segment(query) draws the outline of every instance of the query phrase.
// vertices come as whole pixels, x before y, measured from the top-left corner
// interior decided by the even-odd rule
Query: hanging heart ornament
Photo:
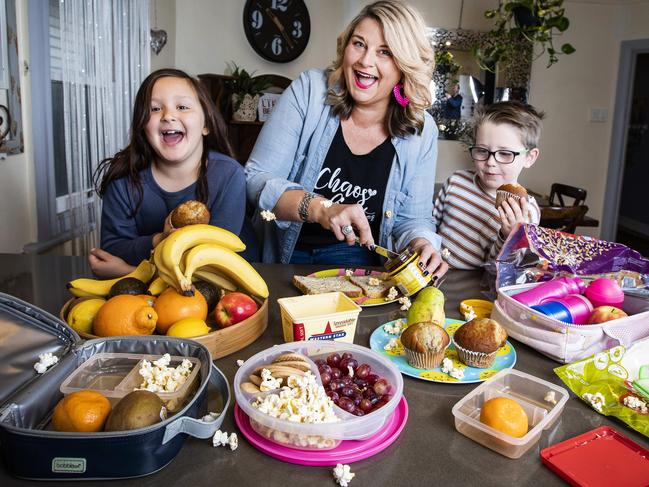
[[[150,44],[152,49],[157,56],[165,45],[167,41],[167,34],[165,30],[157,30],[151,29],[150,34]]]

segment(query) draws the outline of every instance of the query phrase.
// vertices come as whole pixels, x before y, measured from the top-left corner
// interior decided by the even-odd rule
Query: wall
[[[294,79],[305,69],[325,66],[335,57],[335,39],[333,33],[338,33],[343,27],[341,14],[346,6],[344,0],[305,0],[310,15],[311,25],[311,35],[306,49],[295,61],[284,64],[272,63],[263,59],[254,52],[247,42],[243,28],[242,17],[244,2],[239,0],[193,0],[189,2],[179,0],[176,5],[176,27],[175,54],[176,66],[194,74],[213,73],[224,73],[227,67],[227,62],[234,61],[238,65],[250,71],[257,70],[259,74],[280,74]]]
[[[176,4],[175,0],[150,0],[150,21],[151,29],[164,30],[167,32],[167,43],[157,55],[152,51],[151,54],[151,72],[163,68],[176,67],[175,58],[176,30]]]
[[[36,239],[37,228],[34,180],[34,169],[32,147],[31,108],[31,92],[28,72],[21,68],[20,76],[24,141],[24,153],[10,156],[0,162],[0,227],[2,231],[0,235],[0,253],[18,253],[22,251],[23,245]],[[16,0],[16,6],[19,65],[24,67],[24,61],[29,59],[28,47],[27,14],[27,2]]]

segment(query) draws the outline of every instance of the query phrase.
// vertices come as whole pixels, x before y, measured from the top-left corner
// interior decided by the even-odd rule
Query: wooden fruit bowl
[[[234,325],[222,329],[218,329],[207,334],[191,338],[207,347],[211,354],[213,360],[227,356],[249,345],[262,335],[267,326],[268,320],[268,299],[261,301],[254,298],[260,306],[256,313],[248,318]],[[73,306],[79,302],[90,298],[72,298],[65,303],[59,312],[59,316],[61,320],[67,323],[66,319],[69,311]],[[77,332],[82,338],[87,339],[101,338],[92,334]],[[213,323],[207,323],[213,326]]]

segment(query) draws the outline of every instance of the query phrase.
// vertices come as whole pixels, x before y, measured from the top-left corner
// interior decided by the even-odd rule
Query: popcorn
[[[399,293],[398,293],[397,289],[393,286],[394,287],[390,287],[390,288],[386,297],[385,296],[385,301],[392,301],[396,299]]]
[[[39,375],[45,373],[48,368],[55,364],[59,361],[58,357],[53,355],[54,354],[47,352],[49,353],[39,354],[39,361],[34,364],[34,368]]]
[[[400,335],[404,328],[405,328],[405,324],[400,318],[393,323],[394,324],[388,323],[382,326],[385,333],[393,335]]]
[[[354,271],[351,269],[346,269],[345,271],[345,275],[348,277],[350,277],[354,275]]]
[[[208,414],[202,417],[201,420],[205,422],[210,422],[214,421],[219,418],[219,413],[213,412],[208,412]]]
[[[649,405],[644,401],[637,397],[633,395],[625,396],[623,400],[624,405],[642,414],[649,414]]]
[[[261,373],[261,377],[262,381],[259,387],[260,391],[264,392],[279,389],[282,383],[282,378],[274,378],[270,370],[264,368]]]
[[[605,397],[599,392],[594,394],[586,393],[581,397],[592,406],[591,407],[601,413],[603,412],[603,406],[605,406]]]
[[[557,404],[557,401],[555,395],[555,391],[551,390],[549,391],[548,391],[544,397],[544,400],[552,404]]]
[[[450,250],[448,248],[444,248],[441,252],[441,256],[443,260],[447,261],[450,258],[451,254]]]
[[[172,360],[168,353],[152,363],[146,360],[142,360],[139,373],[143,380],[138,389],[143,389],[154,393],[165,392],[176,392],[187,380],[190,375],[193,365],[191,361],[187,359],[183,359],[180,365],[176,367],[168,367]]]
[[[333,202],[332,201],[328,199],[323,199],[325,200],[321,200],[320,203],[324,208],[328,208],[332,206],[333,204]]]
[[[268,210],[263,210],[260,213],[261,218],[264,220],[269,222],[277,219],[275,215],[272,211]]]
[[[389,352],[393,352],[397,350],[399,348],[399,344],[397,339],[395,338],[390,338],[389,342],[384,346],[384,350]]]
[[[229,446],[231,451],[233,451],[237,449],[238,445],[238,435],[237,437],[236,433],[232,433],[228,441]]]
[[[345,465],[338,463],[333,470],[333,475],[337,483],[342,487],[347,487],[351,481],[355,477],[355,473],[352,473],[349,465]]]
[[[244,364],[244,361],[240,359],[239,358],[236,362],[237,366],[240,367]]]
[[[464,369],[460,367],[454,367],[452,360],[447,357],[445,357],[442,362],[441,367],[441,372],[445,373],[458,380],[462,380],[464,377]]]
[[[472,307],[468,307],[468,309],[467,310],[463,312],[463,314],[465,321],[470,321],[478,317],[477,316],[477,315]]]
[[[403,296],[398,299],[399,304],[400,303],[401,303],[401,307],[399,308],[403,311],[407,311],[410,308],[412,304],[408,296]]]
[[[316,382],[315,374],[309,373],[302,377],[288,376],[287,385],[282,387],[279,393],[270,394],[264,397],[257,397],[251,405],[259,411],[272,417],[298,423],[321,423],[336,422],[340,420],[335,413],[333,401],[327,395],[323,387]]]
[[[370,277],[368,280],[368,284],[371,286],[376,286],[380,285],[381,281],[377,278],[374,277]]]

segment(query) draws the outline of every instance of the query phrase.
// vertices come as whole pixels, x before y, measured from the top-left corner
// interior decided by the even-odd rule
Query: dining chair
[[[547,228],[555,229],[569,233],[574,233],[578,225],[579,227],[588,210],[588,206],[584,205],[578,205],[576,206],[544,206],[540,207],[541,212],[540,221],[540,226]]]
[[[584,189],[560,183],[553,183],[551,186],[551,190],[549,198],[549,202],[550,206],[560,206],[564,207],[567,206],[564,200],[564,197],[572,198],[574,200],[571,206],[578,206],[584,204],[588,192]],[[557,202],[554,201],[556,196]]]

